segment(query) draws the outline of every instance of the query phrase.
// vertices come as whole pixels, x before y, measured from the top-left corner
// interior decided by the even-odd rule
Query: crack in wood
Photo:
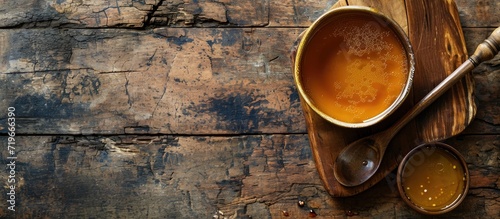
[[[125,86],[125,91],[127,98],[127,102],[129,106],[129,109],[133,108],[132,107],[132,99],[130,94],[129,91],[128,86],[129,88],[129,80],[127,74],[128,73],[124,74],[124,76],[126,80],[126,82],[124,86]]]
[[[154,108],[151,114],[151,117],[155,117],[156,110],[157,110],[165,95],[167,91],[167,81],[168,81],[167,79],[164,85],[163,90],[163,91],[160,97],[156,103]],[[167,76],[166,76],[168,79],[168,73],[167,71]]]
[[[159,0],[159,2],[157,4],[153,5],[151,11],[149,12],[148,13],[146,17],[142,28],[145,29],[151,25],[151,21],[153,17],[155,12],[157,12],[159,7],[163,4],[164,0]]]

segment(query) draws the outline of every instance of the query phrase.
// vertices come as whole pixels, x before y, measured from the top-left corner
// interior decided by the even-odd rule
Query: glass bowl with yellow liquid
[[[397,177],[398,190],[403,200],[413,209],[423,214],[432,215],[442,214],[450,211],[456,208],[464,199],[468,191],[470,178],[466,162],[459,152],[451,146],[443,143],[436,142],[434,143],[424,144],[417,147],[410,151],[404,158],[398,168]]]
[[[370,126],[375,124],[392,114],[403,102],[410,91],[414,72],[414,57],[408,37],[401,27],[394,21],[372,8],[360,6],[344,6],[329,11],[316,20],[306,31],[298,47],[294,69],[294,77],[295,83],[302,98],[310,108],[330,123],[349,128],[360,128]]]

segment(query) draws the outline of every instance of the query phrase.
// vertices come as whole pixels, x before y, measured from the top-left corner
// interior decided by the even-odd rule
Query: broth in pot
[[[305,92],[317,107],[326,114],[340,121],[351,123],[359,123],[379,115],[392,105],[401,93],[408,79],[408,63],[406,51],[399,39],[390,28],[382,21],[375,20],[369,15],[347,15],[326,24],[313,36],[304,52],[304,58],[302,62],[302,79]]]

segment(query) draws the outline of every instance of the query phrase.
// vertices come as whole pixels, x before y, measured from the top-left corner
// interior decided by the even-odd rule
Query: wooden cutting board
[[[350,5],[359,5],[371,7],[392,18],[406,31],[412,44],[416,62],[414,79],[412,91],[403,105],[390,117],[381,123],[369,128],[353,129],[340,127],[329,123],[318,115],[301,100],[307,126],[310,143],[317,169],[327,191],[333,196],[338,197],[351,196],[366,190],[386,177],[390,182],[394,182],[395,178],[390,172],[395,169],[406,153],[420,144],[446,139],[462,132],[475,116],[476,108],[473,95],[474,85],[471,73],[468,74],[445,94],[399,132],[390,144],[379,169],[375,176],[365,183],[355,187],[345,187],[337,182],[333,173],[333,164],[340,151],[348,144],[362,137],[385,129],[405,113],[456,68],[468,58],[462,30],[456,5],[453,0],[340,0],[332,8]],[[292,62],[295,58],[296,49],[294,47],[291,54]],[[300,36],[296,43],[300,42]]]

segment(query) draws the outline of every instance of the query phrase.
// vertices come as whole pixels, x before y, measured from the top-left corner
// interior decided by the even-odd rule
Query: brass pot
[[[346,6],[334,9],[326,13],[316,20],[306,31],[298,47],[294,67],[294,79],[299,93],[306,104],[320,116],[331,123],[339,126],[351,128],[360,128],[373,125],[386,118],[396,110],[404,101],[410,91],[412,83],[414,71],[414,55],[408,38],[403,30],[396,22],[373,9],[368,7],[356,6]],[[316,43],[328,43],[329,37],[338,35],[342,31],[340,27],[336,29],[335,25],[361,19],[371,27],[373,31],[382,30],[391,34],[399,42],[402,53],[401,57],[405,57],[401,62],[406,66],[401,81],[400,85],[399,93],[393,91],[394,101],[386,103],[387,107],[380,108],[380,110],[372,112],[373,116],[355,121],[348,121],[344,119],[340,119],[318,106],[323,104],[317,97],[315,100],[312,90],[317,86],[307,85],[308,81],[317,76],[311,76],[312,72],[308,66],[311,62],[320,69],[330,66],[339,66],[342,64],[357,64],[360,68],[369,64],[375,68],[381,67],[373,63],[381,63],[377,56],[369,60],[363,61],[356,60],[349,63],[350,60],[340,63],[329,62],[325,60],[320,61],[311,55],[316,53],[311,50],[334,54],[335,52],[342,53],[350,45],[345,42],[339,43],[338,48],[321,48],[321,46],[312,46]],[[368,39],[368,42],[373,42],[375,50],[385,45],[377,39]],[[358,46],[355,54],[365,50],[368,45],[360,44],[354,46]],[[364,94],[354,92],[348,95],[359,97],[365,95],[373,95],[363,90]],[[334,101],[324,101],[325,104],[338,104]],[[357,36],[342,36],[346,40]],[[385,59],[383,60],[388,60],[389,55],[382,54]],[[348,117],[352,115],[354,119],[355,114],[344,113]],[[336,81],[328,80],[328,83],[336,83]],[[375,108],[366,107],[367,111]],[[367,34],[363,37],[370,36],[371,32]],[[348,100],[347,101],[357,102],[357,100]],[[348,110],[349,106],[342,108]],[[382,83],[382,87],[388,85]],[[365,74],[371,74],[371,72],[366,72]],[[319,77],[324,77],[324,75],[319,75]],[[359,112],[354,109],[353,112]]]

